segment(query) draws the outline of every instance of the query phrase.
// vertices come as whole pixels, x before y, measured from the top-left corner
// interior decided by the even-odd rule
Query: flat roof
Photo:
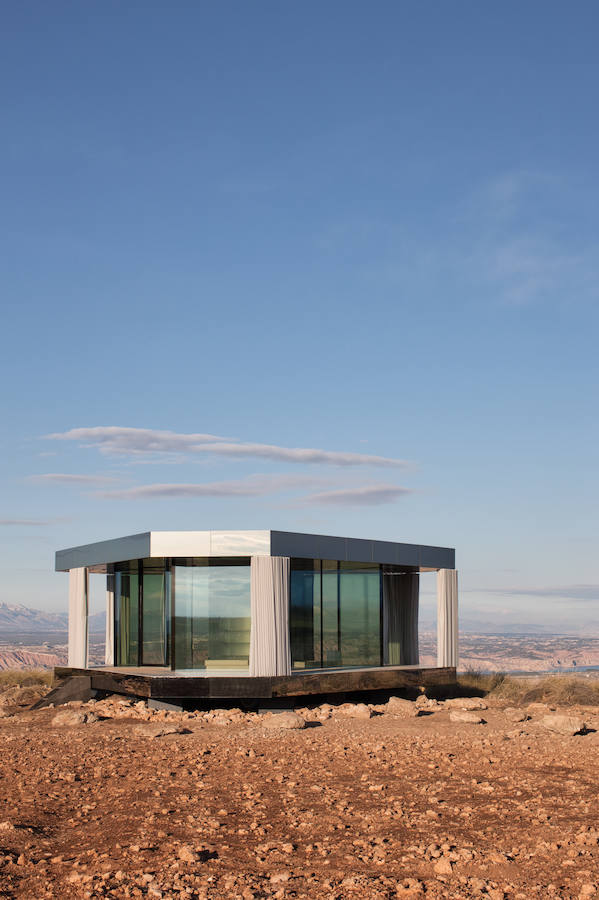
[[[256,555],[338,560],[359,563],[367,562],[403,566],[421,571],[455,567],[455,550],[451,548],[384,541],[280,531],[261,530],[257,531],[151,531],[88,544],[57,551],[55,558],[55,571],[62,571],[85,566],[101,571],[109,564],[135,559],[174,557],[228,557]]]

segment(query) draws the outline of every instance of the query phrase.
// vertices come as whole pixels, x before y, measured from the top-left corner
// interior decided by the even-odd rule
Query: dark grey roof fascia
[[[144,559],[150,557],[150,532],[137,534],[93,543],[57,551],[55,555],[55,571],[67,571],[73,568],[86,567],[108,563],[113,563],[135,559]]]
[[[381,564],[437,568],[455,568],[455,550],[450,548],[382,541],[288,532],[271,531],[271,555],[305,558],[337,560],[352,562],[373,562]]]

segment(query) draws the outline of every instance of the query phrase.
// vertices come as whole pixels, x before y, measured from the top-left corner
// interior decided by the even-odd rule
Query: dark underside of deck
[[[81,668],[61,667],[55,668],[55,684],[64,690],[70,682],[74,689],[76,684],[93,693],[114,693],[168,703],[198,702],[212,705],[211,701],[255,700],[260,701],[324,697],[343,699],[343,695],[351,696],[369,693],[414,693],[424,689],[438,691],[451,690],[456,680],[456,668],[424,668],[411,666],[318,671],[281,676],[256,677],[245,675],[197,675],[170,673],[154,669],[151,673],[135,670],[108,668]]]

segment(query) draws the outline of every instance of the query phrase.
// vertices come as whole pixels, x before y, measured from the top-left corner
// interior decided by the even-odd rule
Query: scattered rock
[[[137,726],[138,733],[139,733],[148,738],[157,738],[174,734],[189,734],[191,730],[179,725],[169,724],[147,724],[149,725]]]
[[[481,716],[474,712],[465,710],[456,709],[450,711],[450,721],[457,723],[476,724],[485,724],[485,720]]]
[[[488,707],[487,703],[481,698],[452,698],[445,701],[445,707],[449,709],[470,710],[486,710]]]
[[[581,718],[573,715],[552,714],[544,716],[540,723],[541,725],[550,730],[562,734],[573,735],[585,733],[587,729],[585,721]]]
[[[339,712],[346,717],[358,719],[370,719],[372,715],[372,711],[365,703],[359,703],[357,704],[352,704],[342,707],[340,707]]]
[[[396,716],[408,718],[420,716],[420,709],[416,704],[408,700],[393,696],[389,700],[384,708],[387,713]]]
[[[98,721],[98,717],[93,713],[87,712],[77,709],[70,709],[62,709],[53,716],[52,723],[55,726],[74,726],[82,724],[89,724]]]
[[[435,864],[433,868],[436,874],[443,875],[452,875],[452,865],[450,860],[446,857],[441,857]]]
[[[262,719],[261,724],[266,728],[291,730],[302,729],[306,727],[306,720],[294,712],[289,710],[279,713],[272,713],[268,714]]]

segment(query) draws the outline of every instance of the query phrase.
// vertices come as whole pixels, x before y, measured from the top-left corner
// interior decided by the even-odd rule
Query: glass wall
[[[174,642],[175,648],[175,669],[230,669],[243,671],[249,669],[250,613],[250,562],[249,558],[215,559],[173,559],[175,602]]]
[[[139,591],[138,560],[115,566],[114,606],[115,610],[115,664],[119,666],[137,666],[139,662]]]
[[[291,559],[290,621],[292,665],[293,669],[348,666],[381,666],[381,569],[377,564],[359,564],[325,560]]]
[[[166,666],[169,660],[169,631],[170,575],[163,559],[132,560],[114,566],[115,649],[115,664],[121,666],[138,666],[145,665]]]

